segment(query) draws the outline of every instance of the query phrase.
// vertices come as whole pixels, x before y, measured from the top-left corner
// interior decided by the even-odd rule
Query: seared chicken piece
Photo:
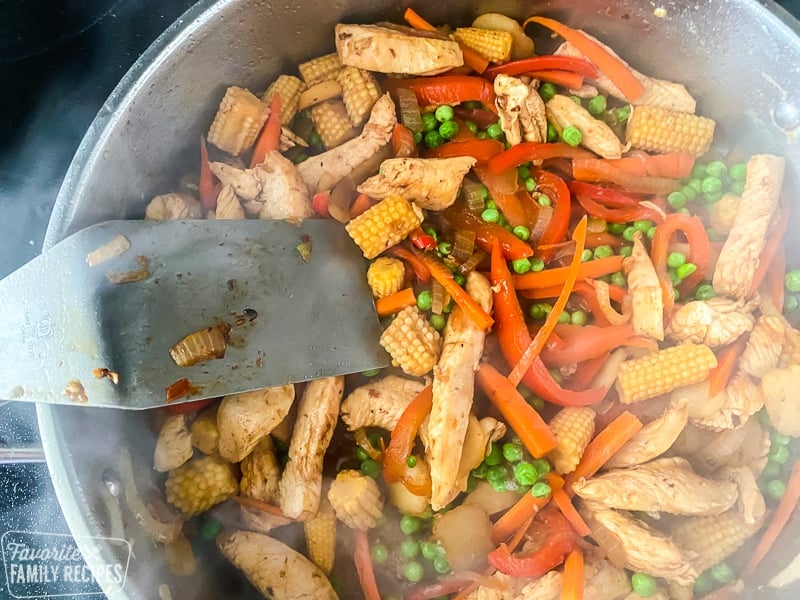
[[[696,102],[683,85],[668,81],[653,78],[645,75],[629,67],[637,80],[644,86],[645,90],[641,97],[633,101],[633,105],[648,105],[676,111],[694,113],[696,108]],[[594,81],[598,88],[620,100],[626,100],[623,94],[608,77],[599,70],[598,77]],[[555,54],[583,58],[587,58],[569,42],[565,42],[556,50]],[[622,62],[627,65],[612,49],[584,31],[583,33],[604,48]]]
[[[323,458],[334,432],[337,421],[344,388],[344,377],[329,377],[309,382],[298,407],[298,413],[288,453],[288,461],[280,482],[280,506],[285,516],[301,521],[308,520],[316,514],[321,494]]]
[[[740,197],[730,194],[726,194],[718,201],[712,205],[709,214],[709,220],[712,227],[716,232],[725,235],[729,234],[738,212],[741,201]]]
[[[200,202],[190,194],[178,193],[170,193],[157,196],[152,199],[148,205],[145,212],[145,219],[150,220],[167,220],[200,219],[203,217],[203,211]]]
[[[220,180],[224,186],[230,185],[238,196],[244,200],[244,212],[251,216],[257,216],[262,219],[287,220],[291,222],[299,222],[313,215],[308,189],[294,164],[278,152],[274,151],[267,154],[264,162],[251,169],[239,169],[220,162],[209,162],[211,170]]]
[[[723,466],[748,466],[756,476],[760,475],[766,465],[771,444],[769,432],[761,426],[757,419],[749,419],[743,427],[715,433],[689,424],[673,446],[672,451],[686,456],[701,473],[713,474]]]
[[[730,381],[724,392],[724,401],[721,408],[713,414],[699,418],[692,418],[691,421],[698,426],[714,431],[741,427],[745,422],[763,406],[764,398],[758,385],[747,375],[740,370],[732,376]]]
[[[784,369],[775,368],[766,372],[761,381],[761,388],[763,395],[764,403],[772,425],[779,433],[795,437],[800,436],[800,379],[800,365],[792,365]]]
[[[547,138],[547,117],[545,104],[538,92],[536,82],[532,81],[529,85],[529,91],[527,96],[522,105],[519,117],[524,141],[539,143],[546,142]]]
[[[191,436],[187,427],[185,415],[171,415],[164,421],[159,432],[154,453],[154,469],[162,473],[178,467],[187,461],[192,457],[193,451]]]
[[[668,337],[678,342],[703,343],[711,347],[723,346],[731,343],[753,328],[755,320],[751,313],[756,303],[747,303],[742,300],[733,300],[718,296],[707,300],[689,302],[679,307],[673,313],[666,331]]]
[[[557,94],[545,104],[547,117],[560,134],[569,126],[575,126],[582,134],[581,145],[605,158],[612,159],[621,158],[624,148],[614,131],[604,122],[595,118],[584,108],[566,96]]]
[[[580,510],[590,527],[595,523],[605,528],[618,539],[625,556],[626,568],[654,576],[677,581],[683,584],[692,584],[699,574],[678,546],[668,537],[626,513],[583,501]]]
[[[327,497],[338,519],[350,528],[357,529],[369,529],[375,527],[378,520],[382,514],[383,504],[378,486],[373,478],[354,470],[343,470],[338,473],[335,480],[331,483]]]
[[[264,597],[276,600],[339,600],[325,574],[302,555],[283,543],[267,535],[245,531],[235,531],[221,534],[217,539],[217,545],[222,554],[237,568],[243,572],[248,579]]]
[[[783,180],[786,161],[781,157],[770,155],[755,155],[747,162],[747,174],[741,202],[729,235],[724,244],[716,264],[712,282],[716,293],[739,298],[747,296],[749,292],[771,221],[776,210]]]
[[[780,315],[760,315],[749,337],[740,359],[739,367],[741,371],[756,378],[760,378],[769,370],[777,366],[784,342],[785,332],[784,320]]]
[[[703,478],[695,473],[686,459],[680,457],[656,459],[646,464],[624,469],[615,469],[586,480],[579,480],[573,484],[573,490],[580,497],[610,508],[650,512],[665,512],[671,514],[696,515],[712,515],[722,513],[733,505],[738,497],[736,485],[727,481],[714,481]]]
[[[389,375],[381,379],[368,383],[353,390],[343,401],[341,407],[341,418],[351,431],[364,427],[379,427],[391,431],[408,405],[424,388],[425,384],[419,381],[405,378],[394,375]]]
[[[477,589],[466,596],[464,600],[522,600],[521,591],[524,585],[532,580],[528,578],[515,578],[504,574],[498,571],[491,575],[492,585],[480,585]]]
[[[643,464],[665,453],[672,445],[678,437],[688,422],[688,409],[686,400],[675,400],[670,403],[662,415],[645,425],[606,463],[605,468],[620,468]]]
[[[420,208],[439,211],[448,207],[455,202],[462,180],[476,162],[473,157],[460,157],[437,159],[405,158],[390,158],[382,163],[378,174],[368,179],[358,186],[357,191],[375,198],[383,198],[393,195],[399,195],[410,201],[414,201]]]
[[[242,220],[246,218],[244,210],[234,190],[233,186],[229,185],[223,186],[218,195],[214,219],[219,220]]]
[[[439,510],[449,503],[460,491],[456,486],[459,474],[459,468],[474,392],[474,378],[483,350],[486,332],[475,324],[457,305],[447,322],[444,332],[442,352],[434,371],[432,407],[428,422],[428,439],[426,449],[426,457],[430,466],[432,486],[431,503],[433,510]],[[474,271],[467,276],[466,291],[489,314],[492,307],[492,291],[488,280],[482,275]]]
[[[632,322],[635,332],[639,335],[645,335],[660,341],[664,339],[663,306],[663,299],[661,287],[654,266],[642,241],[642,232],[636,232],[634,236],[632,254],[624,259],[623,266],[626,275],[632,307]]]
[[[393,129],[397,122],[394,103],[388,93],[379,98],[373,107],[368,120],[359,136],[337,147],[305,160],[296,167],[298,172],[312,194],[332,187],[360,165],[375,155],[389,142]]]
[[[766,504],[753,471],[748,466],[730,466],[721,470],[719,476],[736,484],[738,489],[739,494],[737,503],[738,509],[746,524],[754,524],[762,521],[766,511]]]
[[[614,600],[624,597],[631,591],[631,587],[629,578],[623,569],[616,567],[606,559],[586,561],[584,572],[584,598],[595,600]],[[515,600],[560,600],[563,582],[563,575],[561,571],[551,570],[542,577],[524,586]]]
[[[240,463],[241,471],[240,492],[241,496],[253,498],[264,501],[277,507],[279,503],[279,483],[281,475],[281,467],[270,436],[265,436],[245,459]],[[242,505],[240,510],[243,521],[252,529],[266,534],[274,528],[289,524],[291,520],[281,515],[261,511]]]
[[[506,136],[506,140],[511,146],[519,144],[522,140],[520,117],[523,106],[530,92],[529,87],[518,78],[499,73],[494,81],[494,89],[496,96],[495,103],[499,116],[502,129]]]
[[[337,24],[335,28],[335,41],[338,54],[342,63],[369,71],[384,73],[414,75],[434,75],[463,65],[463,55],[457,42],[436,33],[419,31],[399,26]]]
[[[219,432],[219,454],[231,462],[240,462],[254,449],[260,440],[271,432],[287,414],[294,400],[294,385],[287,385],[227,396],[221,401],[217,415],[217,425]]]

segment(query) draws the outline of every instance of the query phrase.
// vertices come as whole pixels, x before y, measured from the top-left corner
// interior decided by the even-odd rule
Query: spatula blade
[[[0,399],[140,409],[165,405],[166,389],[185,377],[193,392],[177,401],[195,400],[328,376],[351,373],[387,366],[388,357],[378,342],[381,330],[365,275],[366,264],[340,224],[327,220],[309,220],[299,227],[280,221],[108,221],[78,232],[0,282],[0,303],[5,325],[0,331]],[[231,325],[225,356],[188,367],[179,367],[169,356],[169,349],[190,333],[226,323]],[[118,237],[123,236],[131,248],[97,266],[87,264],[88,254]],[[112,283],[108,276],[139,270],[148,277],[129,283]],[[306,263],[297,246],[310,241],[311,257]],[[96,378],[102,368],[120,375],[116,385],[108,377]]]

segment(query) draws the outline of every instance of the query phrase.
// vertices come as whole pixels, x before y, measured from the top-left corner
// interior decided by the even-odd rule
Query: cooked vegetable
[[[303,523],[303,529],[309,558],[325,575],[330,575],[334,564],[336,541],[336,516],[329,501],[323,500],[316,515],[311,519]]]
[[[164,421],[159,432],[155,449],[153,462],[155,470],[165,472],[178,467],[191,458],[193,453],[192,442],[184,415],[171,415]]]
[[[191,445],[205,454],[213,454],[218,452],[219,432],[217,426],[217,405],[206,409],[199,413],[190,426],[191,440]]]
[[[483,29],[474,27],[466,27],[456,28],[454,35],[455,40],[468,47],[476,51],[485,57],[491,62],[497,63],[509,60],[511,53],[514,38],[510,32],[487,29]]]
[[[367,271],[367,280],[375,298],[380,299],[400,291],[404,280],[405,270],[403,263],[399,260],[386,257],[378,257],[370,266]]]
[[[220,104],[216,115],[209,129],[207,137],[208,142],[231,155],[238,156],[252,147],[269,113],[268,105],[261,101],[248,90],[235,86],[231,86],[227,90]]]
[[[298,65],[298,70],[307,87],[310,87],[318,83],[336,79],[343,66],[337,53],[331,53],[309,60]]]
[[[479,507],[472,505],[460,505],[452,510],[445,512],[435,520],[433,530],[433,538],[444,548],[447,560],[454,571],[469,570],[476,571],[484,569],[486,565],[486,557],[494,548],[492,541],[492,525],[487,515]]]
[[[334,148],[357,136],[358,132],[351,122],[344,104],[341,100],[331,99],[318,104],[311,108],[311,116],[315,127],[326,149]]]
[[[387,197],[348,223],[345,228],[353,240],[361,249],[365,257],[369,259],[374,258],[383,251],[401,241],[421,224],[421,211],[401,196],[392,195]]]
[[[354,529],[367,529],[375,527],[376,523],[382,512],[383,504],[377,484],[373,478],[352,470],[345,470],[339,472],[330,486],[327,497],[338,519],[348,526]]]
[[[274,94],[279,94],[281,99],[281,122],[284,126],[288,126],[292,121],[297,113],[301,93],[306,89],[306,84],[298,78],[292,75],[280,74],[269,86],[261,97],[261,101],[269,105]]]
[[[352,125],[359,128],[367,119],[375,103],[381,95],[377,82],[372,74],[356,67],[347,66],[337,75],[337,80],[342,88],[342,98]]]
[[[563,407],[549,423],[549,426],[558,443],[557,447],[549,454],[549,458],[552,462],[557,472],[563,475],[572,472],[578,465],[585,449],[593,436],[595,423],[595,412],[589,407]]]
[[[220,503],[237,493],[239,488],[238,482],[235,476],[234,466],[217,456],[212,455],[192,459],[177,468],[170,471],[165,484],[166,497],[168,502],[177,508],[188,517],[195,516]]]
[[[230,325],[227,324],[209,327],[199,331],[191,333],[170,348],[170,355],[176,364],[181,367],[187,367],[205,361],[224,357],[227,347],[227,336],[230,331]]]
[[[707,152],[713,140],[716,123],[709,118],[650,106],[637,106],[632,112],[626,128],[626,141],[634,147],[661,153],[686,151],[695,156],[699,156]]]
[[[437,362],[441,347],[441,337],[416,306],[409,306],[400,311],[389,326],[384,331],[380,339],[381,344],[391,356],[393,365],[400,367],[408,375],[421,376],[429,372]]]

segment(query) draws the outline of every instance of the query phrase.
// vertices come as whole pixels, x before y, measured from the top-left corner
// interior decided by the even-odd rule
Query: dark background
[[[0,0],[0,279],[40,252],[45,229],[58,188],[81,138],[103,102],[134,61],[164,29],[193,4],[193,0]],[[0,466],[0,532],[29,529],[30,517],[35,515],[40,530],[68,533],[44,465]],[[38,441],[33,406],[13,403],[0,407],[0,446]],[[792,12],[800,15],[800,0],[781,3]],[[0,599],[5,595],[5,581],[0,581]]]

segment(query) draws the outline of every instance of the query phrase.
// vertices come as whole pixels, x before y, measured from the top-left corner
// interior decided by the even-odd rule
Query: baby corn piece
[[[353,66],[347,66],[342,69],[337,77],[337,81],[340,85],[342,90],[342,98],[352,125],[359,128],[367,119],[375,103],[381,95],[376,79],[371,73]]]
[[[318,512],[312,519],[303,522],[304,532],[308,557],[315,565],[327,575],[331,573],[335,557],[336,535],[336,515],[329,501],[323,499],[320,504]]]
[[[374,479],[354,470],[343,470],[338,473],[335,480],[331,483],[327,496],[337,518],[347,526],[354,529],[369,529],[375,527],[383,509],[383,501],[378,487]]]
[[[378,299],[388,296],[400,290],[404,281],[405,271],[404,264],[398,259],[383,257],[378,257],[370,266],[367,271],[367,280],[374,297]]]
[[[698,157],[707,152],[713,140],[715,125],[715,121],[707,117],[650,106],[636,106],[632,110],[626,129],[626,141],[634,147],[659,153],[686,151]]]
[[[224,501],[238,492],[239,485],[234,473],[233,465],[216,455],[211,455],[192,459],[175,469],[171,470],[165,483],[165,488],[167,501],[178,509],[186,516],[195,516]]]
[[[355,137],[359,133],[352,125],[348,116],[346,108],[343,102],[337,99],[331,99],[318,104],[311,108],[311,116],[316,130],[326,148],[331,149]]]
[[[557,413],[549,423],[550,428],[558,442],[558,446],[548,456],[559,474],[567,474],[573,471],[579,463],[585,449],[594,434],[596,413],[589,407],[565,407]]]
[[[298,111],[299,99],[301,94],[306,88],[305,83],[295,76],[282,74],[270,85],[262,96],[261,101],[269,106],[274,94],[279,92],[281,103],[281,121],[283,125],[288,126],[291,122]]]
[[[220,104],[207,136],[208,142],[227,153],[237,156],[252,147],[269,113],[269,107],[248,90],[235,86],[230,86],[227,90]]]
[[[423,314],[416,306],[410,306],[400,311],[381,336],[380,343],[392,358],[392,364],[401,368],[406,374],[419,377],[429,372],[436,365],[441,349],[442,342],[440,334],[436,331]]]
[[[616,388],[621,402],[627,404],[651,398],[671,391],[677,388],[706,380],[711,369],[717,366],[717,359],[709,347],[702,344],[683,344],[658,351],[622,363],[619,368],[616,383]]]
[[[348,222],[345,228],[350,236],[362,251],[365,258],[372,259],[385,250],[405,239],[413,230],[421,224],[422,218],[421,211],[402,197],[397,195],[385,198],[357,217]]]
[[[306,85],[310,87],[318,83],[329,80],[335,79],[343,66],[337,53],[330,53],[316,58],[300,64],[298,67],[300,74]]]
[[[473,27],[466,27],[455,29],[454,37],[457,41],[481,54],[491,62],[506,62],[510,58],[513,41],[513,35],[507,31],[492,30]]]

